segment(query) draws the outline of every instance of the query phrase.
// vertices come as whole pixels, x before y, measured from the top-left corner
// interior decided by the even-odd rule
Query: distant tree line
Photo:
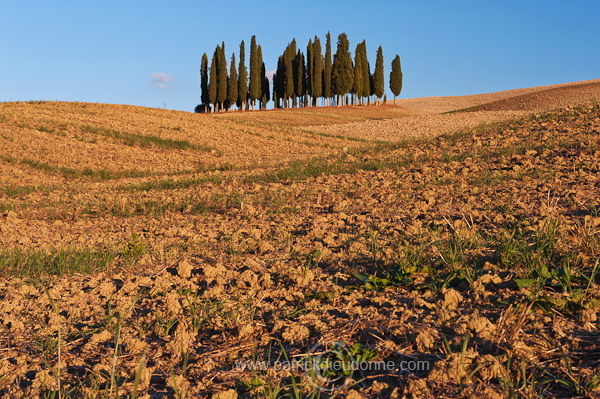
[[[256,43],[256,36],[252,36],[250,46],[249,68],[246,67],[245,44],[243,40],[240,44],[239,53],[239,64],[236,64],[236,56],[233,52],[228,68],[224,42],[216,47],[210,62],[206,52],[202,57],[200,70],[201,84],[201,104],[196,107],[196,112],[217,112],[231,110],[234,106],[239,110],[265,109],[269,101],[273,101],[276,108],[314,107],[319,105],[319,98],[322,106],[374,103],[379,105],[385,97],[385,80],[383,51],[381,46],[377,49],[375,68],[372,74],[367,53],[367,46],[364,40],[356,46],[353,59],[350,49],[350,43],[345,33],[338,35],[336,53],[332,55],[331,35],[327,33],[324,54],[320,39],[316,36],[309,40],[305,53],[298,49],[296,39],[292,40],[278,60],[276,70],[272,78],[272,92],[262,55],[262,47]],[[391,65],[389,85],[395,99],[402,91],[402,75],[400,58],[397,54]]]

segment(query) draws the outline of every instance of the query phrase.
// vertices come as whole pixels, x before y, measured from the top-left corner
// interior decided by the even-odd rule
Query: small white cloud
[[[160,89],[164,89],[166,88],[168,83],[173,81],[173,77],[172,79],[167,73],[161,72],[157,72],[159,73],[152,73],[151,76],[151,81],[154,86],[160,88]]]
[[[273,79],[276,72],[276,70],[269,70],[265,71],[266,78],[271,82],[273,82]]]

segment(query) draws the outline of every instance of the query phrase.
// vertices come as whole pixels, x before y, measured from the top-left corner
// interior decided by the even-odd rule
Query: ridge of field
[[[403,107],[409,108],[417,112],[428,114],[432,113],[436,114],[469,109],[484,105],[517,97],[526,96],[538,97],[542,98],[548,94],[548,90],[557,89],[567,89],[575,85],[575,91],[571,91],[569,96],[556,103],[551,103],[547,101],[543,104],[546,110],[570,105],[579,104],[587,100],[598,96],[597,91],[590,93],[578,93],[577,90],[583,88],[585,91],[587,86],[597,89],[595,84],[600,83],[600,79],[591,79],[593,80],[579,81],[566,83],[508,90],[496,92],[470,95],[458,96],[423,97],[419,98],[399,99],[394,103]],[[501,109],[488,109],[497,111]],[[531,108],[525,110],[534,111]]]
[[[479,111],[541,111],[553,108],[560,108],[580,104],[581,102],[591,98],[598,98],[600,93],[600,80],[586,83],[565,85],[549,88],[531,93],[517,95],[470,108],[463,110],[468,112]]]
[[[5,277],[0,282],[0,396],[7,397],[121,397],[177,397],[181,392],[193,397],[329,396],[324,381],[303,370],[275,368],[272,359],[312,360],[306,355],[321,342],[329,342],[346,360],[394,365],[388,369],[360,369],[343,377],[335,392],[340,397],[597,397],[600,390],[598,366],[600,299],[600,104],[590,101],[584,105],[524,116],[520,120],[497,122],[431,138],[337,150],[276,168],[217,168],[188,175],[95,180],[90,176],[63,176],[67,184],[6,187],[0,201],[0,264]],[[422,362],[427,368],[408,370],[408,361]],[[251,368],[253,361],[272,366]],[[59,172],[34,168],[50,176]]]

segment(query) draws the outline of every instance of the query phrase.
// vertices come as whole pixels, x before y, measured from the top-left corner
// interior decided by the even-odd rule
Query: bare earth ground
[[[599,397],[599,311],[600,213],[600,107],[589,100],[600,97],[600,80],[463,97],[398,100],[394,105],[200,115],[128,106],[67,103],[0,103],[0,265],[0,394],[6,397],[150,397],[416,397]],[[326,360],[364,364],[366,369],[339,371],[327,367]]]

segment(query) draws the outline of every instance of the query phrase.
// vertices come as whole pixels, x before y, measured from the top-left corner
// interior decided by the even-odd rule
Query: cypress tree
[[[247,70],[245,64],[245,44],[243,39],[240,44],[240,55],[239,68],[238,91],[238,97],[237,104],[239,109],[244,110],[248,96],[248,75]]]
[[[366,97],[370,96],[371,92],[371,80],[370,67],[367,52],[366,41],[363,40],[361,47],[361,51],[362,73],[363,71],[362,81],[363,83],[361,91],[361,97]]]
[[[251,104],[251,108],[254,110],[256,100],[260,99],[261,95],[261,91],[262,81],[260,77],[261,69],[261,63],[258,58],[258,47],[256,41],[256,37],[254,34],[251,39],[250,56],[250,68],[249,91],[249,100]]]
[[[219,50],[217,60],[217,80],[218,84],[217,93],[217,103],[219,104],[221,112],[224,108],[224,104],[227,98],[228,92],[227,88],[228,82],[228,78],[227,63],[225,53],[225,46],[224,41]]]
[[[295,106],[294,93],[295,95],[294,78],[294,67],[293,67],[296,50],[296,42],[294,38],[286,49],[284,54],[285,70],[285,94],[284,98],[286,102],[290,99],[292,99],[292,106]]]
[[[209,93],[209,103],[213,105],[213,108],[216,112],[217,108],[217,90],[218,86],[217,81],[217,61],[218,45],[213,55],[211,62],[210,72]]]
[[[370,74],[369,78],[370,84],[370,91],[368,99],[368,103],[370,104],[372,99],[374,95],[374,85],[373,74]]]
[[[264,88],[265,90],[266,71],[262,55],[262,47],[259,45],[257,45],[256,59],[260,66],[259,71],[259,91],[257,97],[259,101],[259,105],[260,109],[266,108],[266,101],[268,101],[268,98],[265,98],[265,93]]]
[[[318,37],[315,36],[312,48],[312,54],[313,63],[311,72],[312,82],[312,87],[313,105],[317,107],[317,100],[322,94],[323,85],[322,81],[323,75],[323,57],[321,51],[321,43]]]
[[[385,92],[384,62],[382,48],[381,45],[378,49],[377,53],[375,70],[373,76],[373,93],[377,98],[377,103],[380,104],[382,98]]]
[[[260,82],[259,80],[260,85],[259,87],[260,89],[258,98],[260,102],[260,108],[262,109],[266,108],[266,103],[269,97],[265,98],[265,90],[266,70],[264,62],[263,63],[262,49],[261,45],[257,45],[257,61],[260,65],[259,74]]]
[[[354,94],[357,98],[357,103],[359,103],[361,97],[363,92],[363,69],[364,69],[362,57],[362,46],[360,42],[355,49],[355,56],[354,75],[353,90]]]
[[[279,99],[277,89],[278,79],[277,75],[277,71],[275,71],[275,73],[273,75],[273,84],[272,99],[274,103],[274,108],[280,108],[279,103]]]
[[[338,105],[340,105],[340,98],[344,98],[353,87],[354,73],[354,69],[352,63],[352,58],[349,49],[349,42],[346,34],[343,33],[338,36],[337,50],[333,60],[332,82],[334,94],[338,96]]]
[[[262,84],[261,90],[262,94],[261,99],[261,108],[266,109],[270,96],[270,84],[268,79],[266,75],[266,68],[264,63],[263,61],[261,70]]]
[[[294,67],[295,77],[294,75],[295,96],[302,102],[303,106],[305,105],[306,85],[305,61],[304,54],[300,50],[298,50],[295,59]]]
[[[310,99],[313,95],[314,84],[313,73],[314,63],[313,48],[313,44],[312,39],[309,39],[309,42],[307,46],[306,65],[306,92]]]
[[[402,87],[402,79],[403,79],[402,75],[400,59],[399,55],[397,55],[392,62],[390,77],[390,88],[394,96],[394,101],[396,98],[401,93]]]
[[[369,96],[371,91],[370,72],[370,68],[367,55],[366,42],[364,41],[357,45],[355,52],[354,82],[353,86],[353,90],[360,104],[363,104],[363,98]]]
[[[273,99],[276,108],[280,108],[284,105],[279,102],[284,100],[285,94],[285,65],[283,56],[279,56],[277,65],[277,69],[275,74],[273,78]]]
[[[204,107],[204,112],[208,112],[209,103],[210,103],[208,86],[209,86],[208,58],[205,52],[202,57],[201,64],[200,72],[201,78],[201,101]]]
[[[326,36],[326,48],[324,62],[323,79],[322,77],[323,88],[322,95],[329,105],[331,105],[332,89],[332,59],[331,36],[329,31]]]
[[[236,65],[235,55],[233,52],[231,60],[230,71],[228,82],[228,93],[227,100],[228,106],[232,107],[233,105],[237,103],[238,99],[238,78],[237,74]]]

